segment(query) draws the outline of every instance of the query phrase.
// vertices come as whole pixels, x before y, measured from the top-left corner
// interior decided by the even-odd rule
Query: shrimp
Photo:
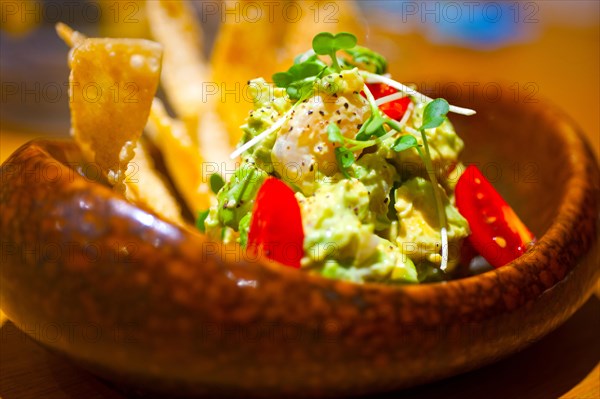
[[[288,121],[284,124],[280,130],[271,155],[274,169],[282,179],[296,186],[306,195],[312,194],[315,189],[315,180],[320,176],[332,176],[339,171],[337,164],[334,150],[339,144],[328,141],[327,127],[330,123],[337,124],[343,136],[353,138],[370,114],[368,103],[358,92],[341,95],[317,94],[296,107]]]

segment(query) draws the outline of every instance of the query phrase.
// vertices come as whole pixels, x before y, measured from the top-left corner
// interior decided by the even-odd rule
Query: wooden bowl
[[[46,346],[65,354],[98,374],[119,383],[170,394],[245,397],[343,397],[400,389],[475,369],[521,349],[559,326],[588,298],[600,273],[598,262],[599,171],[596,161],[572,121],[547,103],[516,104],[511,97],[492,102],[477,96],[461,103],[479,110],[475,117],[451,117],[466,144],[465,161],[477,163],[539,238],[532,250],[509,265],[480,275],[444,283],[397,287],[374,284],[359,285],[329,280],[260,260],[247,258],[238,248],[212,243],[194,230],[176,227],[133,205],[84,174],[94,168],[83,163],[74,142],[32,141],[21,148],[2,165],[0,202],[2,238],[1,301],[3,310],[21,329]]]

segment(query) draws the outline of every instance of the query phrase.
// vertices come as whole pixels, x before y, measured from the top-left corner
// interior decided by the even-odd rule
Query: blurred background
[[[523,103],[548,99],[561,107],[580,125],[598,154],[599,149],[600,43],[600,1],[578,1],[356,1],[305,1],[300,9],[322,26],[344,19],[350,19],[368,45],[387,56],[392,74],[396,80],[440,89],[458,91],[467,97],[472,90],[483,90],[491,96],[512,96],[515,102]],[[33,137],[67,136],[69,131],[67,46],[54,33],[54,23],[64,22],[92,36],[129,37],[151,37],[143,1],[70,1],[2,0],[0,12],[0,159],[4,159],[23,142]],[[251,24],[257,21],[255,10],[248,5],[262,2],[205,0],[193,2],[195,16],[201,21],[203,52],[208,61],[221,39],[219,33],[225,24]],[[276,1],[272,13],[287,12],[287,24],[295,24],[297,12],[292,1]],[[264,74],[268,77],[280,63],[269,62],[270,53],[255,42],[264,62]],[[296,29],[294,47],[309,48],[312,34],[302,35],[301,29]],[[504,92],[498,92],[498,82],[504,85]]]

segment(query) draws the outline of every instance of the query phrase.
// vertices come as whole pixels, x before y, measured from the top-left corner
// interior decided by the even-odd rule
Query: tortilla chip
[[[205,104],[203,89],[210,76],[207,63],[202,53],[202,32],[195,18],[194,11],[190,5],[183,1],[160,1],[148,1],[146,7],[153,38],[163,45],[165,49],[163,61],[163,69],[161,81],[168,99],[178,116],[185,120],[191,131],[195,132],[197,120],[201,111]]]
[[[160,99],[154,99],[146,131],[147,135],[162,152],[166,167],[177,189],[185,201],[189,209],[195,214],[199,211],[207,209],[211,204],[211,194],[208,182],[210,175],[206,175],[212,171],[206,168],[197,146],[191,141],[182,122],[168,116]]]
[[[168,188],[164,177],[155,169],[153,161],[142,141],[139,141],[135,150],[135,155],[129,164],[129,168],[124,183],[126,188],[125,195],[128,200],[146,207],[150,209],[162,217],[179,225],[183,225],[180,207]]]
[[[125,39],[90,39],[62,24],[57,24],[57,33],[72,47],[69,59],[71,69],[70,82],[71,133],[89,162],[96,163],[115,190],[124,194],[126,198],[149,208],[164,218],[179,224],[183,223],[179,206],[161,176],[155,169],[151,158],[144,147],[138,142],[145,126],[159,79],[162,50],[159,44],[147,40]],[[90,94],[89,87],[94,89]]]
[[[134,148],[143,131],[159,81],[162,52],[162,48],[158,43],[141,39],[120,39],[88,38],[74,33],[68,36],[67,43],[73,44],[69,57],[71,72],[69,80],[70,86],[71,133],[82,148],[89,159],[97,164],[117,191],[123,192],[125,188],[123,182],[128,164],[134,156]],[[63,35],[68,32],[62,24],[58,33]]]

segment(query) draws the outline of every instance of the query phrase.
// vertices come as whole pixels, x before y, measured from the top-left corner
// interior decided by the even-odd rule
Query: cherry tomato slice
[[[493,266],[497,268],[510,262],[526,252],[529,244],[535,239],[533,235],[511,208],[479,170],[475,165],[469,165],[459,179],[455,188],[456,203],[458,210],[468,220],[471,230],[471,234],[468,238],[471,245]]]
[[[399,120],[403,117],[411,101],[409,96],[407,96],[382,105],[378,108],[392,119]],[[375,99],[381,98],[398,92],[397,90],[383,83],[376,83],[374,84],[367,84],[367,86],[372,93]]]
[[[303,249],[304,235],[300,208],[293,191],[284,183],[276,178],[269,177],[262,185],[258,192],[254,205],[248,236],[248,251],[260,251],[268,258],[288,266],[296,268],[300,268],[300,261],[303,255]]]

